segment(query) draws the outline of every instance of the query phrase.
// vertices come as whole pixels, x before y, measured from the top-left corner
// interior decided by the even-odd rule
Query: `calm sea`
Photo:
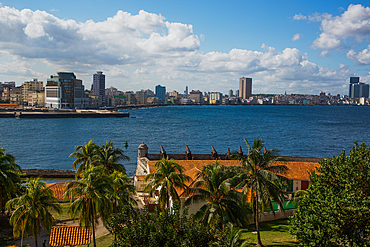
[[[225,153],[228,147],[232,150],[237,150],[240,145],[246,152],[245,138],[252,142],[254,138],[262,138],[265,142],[268,149],[274,148],[279,149],[282,155],[290,156],[331,157],[338,154],[345,148],[347,155],[355,142],[364,142],[370,146],[370,107],[346,106],[173,106],[130,110],[130,116],[135,118],[77,119],[0,119],[0,146],[5,148],[7,152],[16,156],[17,162],[24,169],[34,168],[67,169],[72,169],[73,159],[68,157],[74,150],[76,145],[82,144],[92,139],[98,144],[112,140],[116,147],[123,149],[132,160],[124,163],[129,176],[133,176],[136,166],[137,148],[143,141],[149,146],[149,153],[159,153],[161,144],[165,149],[167,153],[185,153],[185,145],[188,145],[192,153],[210,153],[213,145],[219,154]],[[125,149],[124,144],[127,139],[129,146]]]

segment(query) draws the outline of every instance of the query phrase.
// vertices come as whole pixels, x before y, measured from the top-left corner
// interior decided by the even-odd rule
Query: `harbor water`
[[[269,105],[247,106],[239,106],[175,106],[137,109],[129,110],[130,118],[78,118],[56,119],[24,119],[0,118],[0,146],[16,157],[17,164],[26,169],[38,168],[43,169],[72,169],[73,158],[68,158],[77,146],[92,139],[99,145],[111,140],[117,148],[121,148],[132,160],[123,162],[129,176],[133,176],[136,167],[137,147],[143,142],[149,146],[149,153],[159,153],[161,144],[168,153],[185,153],[185,145],[188,145],[192,153],[210,153],[212,145],[220,155],[227,152],[227,148],[236,151],[240,145],[246,151],[245,138],[251,142],[256,138],[262,138],[265,142],[268,149],[275,148],[279,150],[281,155],[290,156],[323,157],[331,157],[337,155],[344,149],[348,155],[355,142],[370,144],[370,107],[350,106],[273,106]],[[127,140],[129,147],[123,147]]]

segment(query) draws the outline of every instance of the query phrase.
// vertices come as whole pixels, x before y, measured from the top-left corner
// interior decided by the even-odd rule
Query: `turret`
[[[147,157],[148,151],[148,146],[142,142],[143,143],[139,145],[138,150],[138,158],[140,158]]]

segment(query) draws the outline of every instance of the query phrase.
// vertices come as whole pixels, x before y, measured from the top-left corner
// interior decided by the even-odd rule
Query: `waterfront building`
[[[188,87],[187,85],[184,92],[185,96],[188,96]]]
[[[233,94],[233,90],[229,90],[229,97],[233,97],[234,95]]]
[[[105,76],[102,71],[98,71],[94,74],[93,75],[93,95],[97,95],[104,96],[105,94]]]
[[[82,80],[76,78],[75,74],[72,72],[57,72],[57,75],[51,75],[47,82],[45,89],[45,107],[61,109],[59,108],[68,108],[72,109],[77,108],[83,108],[84,106],[83,96],[84,88],[83,90]]]
[[[169,92],[169,97],[172,97],[176,99],[179,97],[179,93],[178,92],[174,90],[173,92]]]
[[[147,92],[143,91],[137,91],[136,94],[136,103],[139,104],[143,104],[143,105],[147,104],[147,100],[148,96],[147,97]]]
[[[29,105],[34,105],[32,99],[32,93],[35,92],[40,92],[44,91],[43,83],[42,81],[38,81],[38,79],[33,79],[30,81],[25,81],[23,84],[23,90],[22,94],[23,98],[23,103]],[[29,104],[30,100],[29,99],[30,92],[31,94],[31,104]],[[41,106],[40,103],[39,106]]]
[[[363,97],[368,98],[369,96],[369,84],[367,84],[360,82],[359,77],[350,77],[349,90],[349,98],[359,98]]]
[[[28,92],[27,105],[30,106],[43,107],[45,104],[45,95],[44,91],[30,91]]]
[[[197,91],[193,90],[190,92],[189,99],[190,99],[195,103],[203,103],[203,96],[201,91],[197,90],[195,90]]]
[[[163,101],[165,100],[166,91],[166,87],[165,86],[157,85],[155,88],[155,93],[156,97]]]
[[[14,104],[23,105],[23,93],[22,95],[23,90],[23,86],[17,86],[19,87],[14,87],[10,89],[9,90],[9,97],[10,103]]]
[[[209,95],[209,104],[222,104],[222,93],[218,92],[211,92]]]
[[[129,91],[128,91],[124,93],[124,95],[126,99],[126,103],[127,105],[136,104],[136,98],[133,92]]]
[[[104,106],[106,105],[105,94],[105,76],[102,71],[98,71],[94,74],[93,75],[93,82],[92,87],[93,91],[93,95],[98,96],[99,96],[99,106]]]
[[[239,97],[244,100],[247,100],[251,95],[252,97],[252,78],[245,78],[243,77],[239,79]]]
[[[240,161],[236,160],[230,160],[230,149],[227,150],[226,154],[218,154],[216,150],[212,147],[210,149],[211,152],[207,154],[196,154],[191,152],[188,146],[185,147],[186,152],[181,154],[172,154],[166,153],[165,149],[161,146],[159,154],[155,154],[149,153],[149,147],[143,142],[138,148],[137,166],[134,177],[134,184],[136,191],[141,192],[150,181],[145,181],[145,176],[154,172],[155,172],[155,163],[159,161],[164,157],[175,160],[177,164],[183,167],[183,173],[191,177],[190,181],[187,182],[187,186],[191,187],[204,166],[211,164],[217,161],[221,164],[227,166],[240,166]],[[285,174],[277,174],[286,178],[287,178],[287,192],[291,193],[300,190],[306,190],[309,186],[309,172],[315,170],[319,165],[321,158],[299,157],[287,156],[289,157],[282,157],[286,160],[282,162],[290,169]],[[200,202],[189,205],[189,214],[196,213],[200,207],[204,205],[204,202]],[[178,194],[183,204],[186,197],[188,196],[184,190],[178,190]],[[152,199],[158,199],[158,192],[156,192],[151,196],[155,197]],[[242,147],[239,147],[239,153],[243,155]]]

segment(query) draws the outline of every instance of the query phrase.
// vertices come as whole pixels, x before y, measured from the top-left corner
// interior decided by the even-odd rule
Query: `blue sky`
[[[34,77],[45,82],[50,75],[60,71],[71,71],[84,81],[86,88],[90,88],[93,73],[101,69],[106,75],[106,87],[113,86],[123,91],[152,90],[159,84],[166,86],[168,91],[183,92],[186,85],[191,89],[205,91],[217,91],[225,93],[238,89],[238,77],[253,77],[253,93],[298,93],[317,94],[321,91],[344,95],[348,93],[348,81],[350,76],[360,76],[363,82],[370,83],[370,4],[366,1],[357,2],[343,1],[167,1],[99,1],[95,0],[65,1],[0,1],[0,81],[16,81],[17,85]]]

